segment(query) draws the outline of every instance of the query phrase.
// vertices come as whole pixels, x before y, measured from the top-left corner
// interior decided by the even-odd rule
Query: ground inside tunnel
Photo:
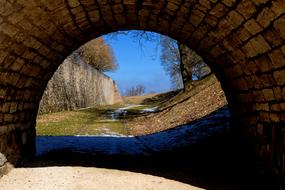
[[[127,186],[132,184],[134,180],[139,185],[135,188],[142,189],[147,188],[141,184],[147,178],[141,174],[151,175],[152,182],[157,180],[162,183],[163,188],[160,186],[156,189],[166,189],[172,187],[177,187],[177,189],[193,189],[197,188],[208,189],[267,189],[268,186],[261,185],[257,177],[254,172],[253,164],[237,153],[240,151],[234,148],[232,139],[230,137],[230,120],[228,108],[224,107],[209,115],[188,125],[183,125],[176,128],[153,134],[144,136],[132,137],[125,137],[111,136],[107,137],[93,136],[63,136],[55,137],[41,136],[37,137],[37,158],[24,164],[23,168],[19,168],[19,173],[24,174],[21,169],[27,169],[27,173],[34,172],[41,176],[44,171],[52,173],[51,187],[58,183],[63,183],[67,186],[70,184],[65,184],[68,177],[63,177],[63,181],[59,182],[54,179],[56,173],[66,172],[65,176],[72,175],[79,178],[78,173],[89,173],[93,170],[97,171],[92,174],[93,178],[103,172],[102,176],[97,180],[102,182],[110,177],[110,179],[115,179],[113,172],[122,172],[117,175],[122,177],[128,174],[123,171],[134,173],[128,178],[133,180],[133,181],[125,181],[121,179]],[[74,168],[78,172],[70,174],[70,167]],[[113,188],[105,183],[102,188]],[[113,187],[117,185],[116,179],[112,183]],[[25,185],[30,185],[34,183],[27,181]],[[157,187],[152,184],[149,189]],[[168,183],[164,180],[175,180]],[[27,176],[27,180],[31,180],[31,176]],[[101,170],[97,168],[104,168],[109,170]],[[87,185],[88,175],[85,181]],[[158,179],[152,176],[162,177]],[[84,187],[84,182],[80,184]],[[135,179],[135,176],[141,179]],[[135,189],[134,186],[129,189]],[[34,182],[38,180],[33,179]],[[270,187],[272,190],[272,183]]]

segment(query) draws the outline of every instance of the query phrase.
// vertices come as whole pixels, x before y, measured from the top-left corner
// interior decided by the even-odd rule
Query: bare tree
[[[162,48],[161,57],[161,62],[164,67],[166,72],[170,75],[173,84],[178,88],[184,88],[188,89],[192,87],[192,80],[199,80],[210,73],[212,73],[210,69],[201,57],[192,50],[185,44],[178,43],[178,42],[170,38],[165,36],[161,36],[161,44]]]
[[[141,95],[145,93],[145,86],[140,84],[138,85],[137,85],[133,87],[132,87],[129,89],[127,89],[126,94],[126,96],[137,96]]]
[[[186,45],[184,44],[178,43],[179,50],[180,56],[180,65],[183,83],[185,89],[191,89],[192,87],[192,81],[195,80],[199,80],[203,78],[207,75],[211,73],[211,70],[199,55],[198,55]]]
[[[117,66],[113,52],[110,46],[106,44],[103,38],[97,38],[88,42],[82,46],[76,51],[74,52],[76,53],[80,56],[83,61],[89,64],[100,71],[104,72],[107,71],[113,71],[117,69]]]
[[[183,82],[181,74],[180,60],[181,60],[177,42],[174,40],[166,36],[161,36],[161,42],[160,40],[161,46],[161,53],[160,57],[161,63],[164,68],[164,69],[169,76],[170,76],[172,83],[172,88],[177,89],[183,88]]]

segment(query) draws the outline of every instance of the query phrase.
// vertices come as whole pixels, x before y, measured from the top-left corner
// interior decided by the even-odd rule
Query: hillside
[[[152,113],[145,116],[130,119],[124,122],[130,129],[130,134],[135,135],[143,135],[165,130],[180,125],[188,123],[197,119],[201,118],[226,105],[227,103],[224,93],[218,81],[214,75],[211,75],[206,78],[200,81],[194,82],[193,87],[189,92],[185,92],[182,90],[178,91],[174,91],[162,94],[152,95],[148,95],[145,97],[136,98],[132,97],[125,97],[126,102],[132,99],[133,103],[140,103],[148,105],[158,106],[158,112]],[[134,102],[135,99],[138,102]]]

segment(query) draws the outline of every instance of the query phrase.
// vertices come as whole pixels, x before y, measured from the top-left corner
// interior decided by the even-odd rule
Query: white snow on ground
[[[141,113],[152,113],[158,111],[158,107],[152,107],[154,108],[149,108],[143,109],[142,108]]]
[[[135,104],[131,104],[127,106],[122,108],[118,108],[118,109],[114,111],[110,111],[109,114],[112,121],[118,120],[116,119],[120,116],[125,116],[127,114],[128,110],[132,108],[144,106],[144,105]],[[139,112],[143,113],[149,113],[156,112],[158,109],[158,107],[152,107],[154,108],[149,108],[143,109]]]
[[[131,104],[127,106],[122,108],[118,108],[116,111],[115,109],[115,113],[123,113],[128,111],[126,110],[133,108],[142,106],[144,105],[139,105]]]
[[[127,106],[122,108],[118,108],[118,109],[109,113],[110,115],[111,120],[113,121],[118,120],[116,119],[120,116],[125,116],[127,113],[129,108],[130,109],[136,107],[143,106],[141,105],[137,105],[131,104]]]
[[[118,135],[102,136],[40,136],[36,138],[37,155],[41,155],[54,150],[67,149],[77,152],[85,152],[90,154],[95,153],[105,154],[109,155],[114,154],[141,155],[148,155],[158,151],[171,150],[200,142],[210,136],[216,135],[226,131],[229,127],[230,114],[229,113],[228,108],[221,108],[220,110],[203,119],[195,121],[188,125],[184,125],[168,130],[162,132],[149,135],[135,137],[129,136],[118,136]]]

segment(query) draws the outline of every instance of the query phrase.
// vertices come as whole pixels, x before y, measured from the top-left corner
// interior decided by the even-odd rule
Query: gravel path
[[[18,168],[14,169],[0,180],[0,189],[3,190],[195,190],[200,188],[179,182],[159,177],[137,173],[117,170],[93,168],[81,167],[47,167],[43,168]]]

